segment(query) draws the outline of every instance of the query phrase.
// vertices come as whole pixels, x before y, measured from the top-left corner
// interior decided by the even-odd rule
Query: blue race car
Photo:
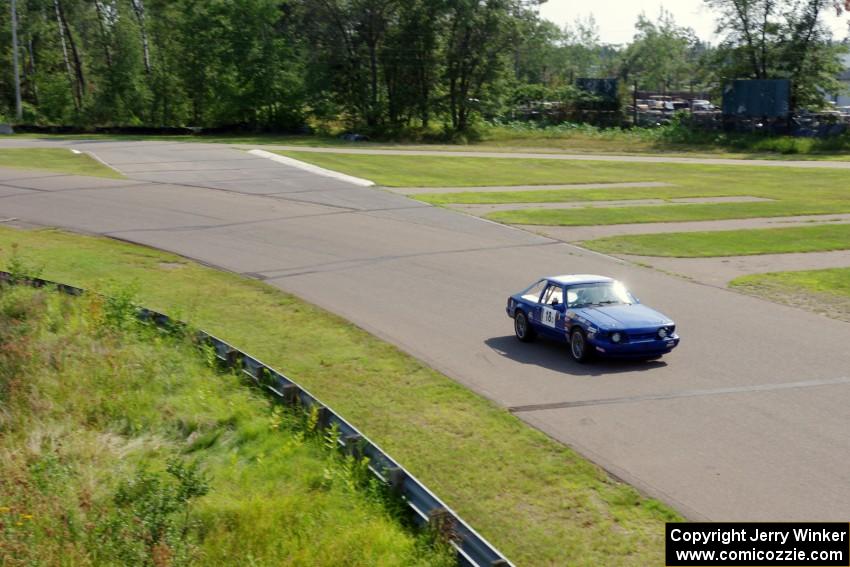
[[[663,314],[643,305],[619,282],[608,277],[593,275],[563,275],[541,279],[526,289],[508,298],[506,309],[508,316],[514,319],[515,334],[520,341],[528,342],[540,335],[568,342],[572,357],[579,362],[585,362],[593,355],[650,359],[659,357],[669,352],[678,345],[679,341],[674,322]]]

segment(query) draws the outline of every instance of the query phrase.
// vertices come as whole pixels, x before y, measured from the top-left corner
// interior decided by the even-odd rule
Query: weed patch
[[[337,430],[320,435],[315,420],[299,411],[281,409],[243,383],[237,375],[211,369],[188,336],[166,332],[133,318],[137,304],[132,289],[108,299],[92,294],[73,299],[46,289],[0,286],[0,562],[4,565],[43,564],[173,566],[209,564],[242,564],[248,556],[256,564],[447,566],[454,561],[449,549],[426,532],[416,531],[386,488],[366,475],[366,462],[336,452]]]

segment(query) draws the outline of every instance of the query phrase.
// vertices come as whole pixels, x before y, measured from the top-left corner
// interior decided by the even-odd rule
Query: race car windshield
[[[621,282],[611,282],[605,283],[581,285],[570,287],[567,291],[567,298],[568,306],[574,308],[597,305],[632,304],[637,302]]]

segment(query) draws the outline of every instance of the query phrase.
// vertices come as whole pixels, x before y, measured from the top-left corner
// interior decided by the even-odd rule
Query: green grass
[[[663,522],[680,517],[675,512],[612,478],[568,448],[529,427],[504,410],[353,325],[267,285],[191,263],[173,255],[105,239],[77,236],[51,230],[19,231],[0,229],[0,266],[10,254],[12,243],[18,242],[27,260],[45,265],[44,277],[91,288],[111,279],[124,286],[135,281],[142,304],[185,319],[233,343],[283,371],[319,396],[406,466],[479,531],[519,565],[642,565],[663,563]]]
[[[307,420],[277,408],[233,374],[218,375],[189,341],[137,323],[126,293],[117,301],[104,301],[95,295],[72,299],[51,291],[0,287],[0,562],[4,565],[235,565],[239,564],[447,566],[454,563],[444,547],[428,545],[426,536],[405,531],[377,485],[368,485],[362,466],[327,449],[317,432],[303,428]]]
[[[743,276],[732,281],[730,285],[734,287],[752,286],[762,284],[772,284],[783,287],[800,289],[817,293],[830,293],[850,299],[850,267],[844,268],[789,272],[780,272]]]
[[[850,322],[850,267],[804,271],[780,272],[750,275],[737,278],[728,284],[733,288],[750,294],[795,306],[802,307]]]
[[[611,254],[628,254],[648,256],[685,257],[711,257],[829,251],[850,249],[850,224],[841,224],[765,229],[635,235],[610,237],[583,242],[582,246],[598,251]]]
[[[639,181],[656,181],[652,171],[643,172],[633,164],[613,162],[610,167],[597,167],[598,162],[567,160],[500,158],[488,158],[349,154],[284,151],[276,153],[318,165],[330,169],[373,180],[380,185],[392,187],[416,186],[421,187],[453,187],[499,185],[521,185]]]
[[[850,213],[850,175],[844,170],[654,163],[598,162],[559,160],[327,154],[282,151],[285,155],[369,179],[386,186],[464,186],[562,184],[649,181],[668,183],[673,186],[636,188],[538,190],[497,192],[470,192],[419,194],[415,198],[437,205],[558,202],[586,202],[614,200],[744,196],[762,197],[773,201],[659,206],[558,209],[530,209],[490,213],[487,218],[505,223],[567,226],[710,220],[843,213]]]
[[[117,171],[105,166],[87,154],[75,154],[69,150],[48,148],[13,148],[11,149],[0,149],[0,167],[8,167],[32,170],[41,170],[59,173],[112,178],[124,178]]]

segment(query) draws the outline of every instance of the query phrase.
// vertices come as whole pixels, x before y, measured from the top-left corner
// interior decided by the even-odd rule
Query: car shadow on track
[[[570,356],[567,344],[544,338],[539,338],[531,343],[520,343],[513,334],[484,340],[485,344],[498,354],[522,364],[536,365],[551,370],[577,376],[600,376],[619,373],[647,371],[664,367],[667,363],[662,360],[647,361],[643,360],[595,358],[588,362],[583,364],[575,362]]]

